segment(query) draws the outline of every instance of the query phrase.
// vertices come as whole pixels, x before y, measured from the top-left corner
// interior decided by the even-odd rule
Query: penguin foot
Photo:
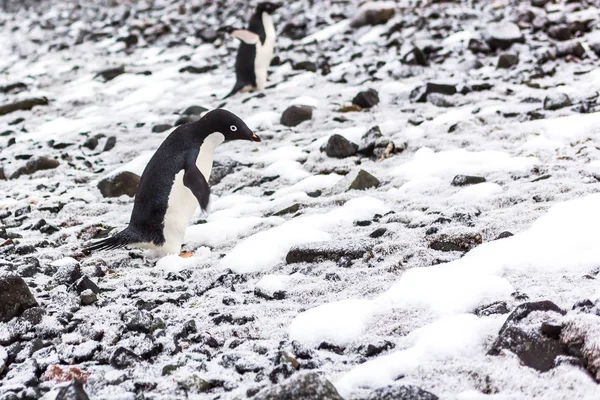
[[[179,254],[180,257],[184,258],[188,258],[192,257],[194,253],[193,252],[189,252],[188,250],[188,252],[184,251]]]

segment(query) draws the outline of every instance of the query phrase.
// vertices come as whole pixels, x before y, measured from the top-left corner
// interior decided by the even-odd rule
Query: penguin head
[[[234,114],[224,109],[216,109],[209,112],[202,118],[209,126],[211,132],[220,132],[224,137],[224,141],[245,140],[256,142],[261,142],[261,139],[245,124],[243,120]]]
[[[261,13],[265,12],[269,14],[273,14],[276,10],[282,6],[282,4],[280,3],[275,3],[267,1],[266,2],[262,2],[258,3],[256,11],[258,12],[256,13]]]

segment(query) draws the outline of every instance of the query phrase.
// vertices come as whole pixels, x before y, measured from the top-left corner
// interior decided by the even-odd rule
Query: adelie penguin
[[[225,98],[229,97],[240,91],[263,90],[265,86],[267,78],[267,71],[270,64],[273,53],[276,36],[275,30],[272,19],[272,13],[282,5],[270,2],[262,2],[257,5],[256,9],[251,18],[247,30],[230,27],[223,27],[218,31],[228,33],[241,41],[237,56],[235,65],[236,75],[236,81],[235,85],[229,94]]]
[[[240,118],[227,110],[217,109],[209,112],[198,121],[180,126],[169,135],[157,150],[142,173],[135,197],[133,209],[129,225],[125,229],[111,237],[86,246],[85,251],[105,250],[131,246],[155,250],[168,254],[180,254],[186,230],[198,206],[205,211],[209,203],[210,189],[208,183],[212,169],[214,152],[217,146],[225,141],[242,140],[257,142],[262,141]]]

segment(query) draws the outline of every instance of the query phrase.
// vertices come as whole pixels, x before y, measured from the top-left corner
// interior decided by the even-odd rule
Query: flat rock
[[[340,261],[343,257],[352,260],[361,258],[367,253],[371,251],[371,245],[368,241],[352,242],[344,242],[331,241],[327,242],[316,242],[295,246],[290,249],[286,257],[286,261],[288,264],[304,262],[311,263],[323,261]]]
[[[118,197],[122,195],[126,195],[132,197],[135,195],[140,179],[138,175],[128,171],[122,171],[114,175],[105,178],[100,181],[97,186],[104,197]]]
[[[525,39],[518,25],[507,21],[503,21],[489,24],[485,33],[485,40],[486,42],[492,50],[499,49],[505,50],[511,47],[515,43],[524,43]]]
[[[325,152],[329,157],[338,158],[344,158],[352,156],[356,154],[358,149],[358,145],[348,140],[344,136],[337,134],[333,134],[329,139],[325,147]]]
[[[328,380],[314,372],[309,372],[305,373],[299,373],[280,384],[263,389],[252,398],[258,400],[313,400],[317,399],[322,400],[343,400],[343,399],[332,384]]]
[[[16,179],[23,175],[30,175],[38,171],[43,170],[53,169],[57,168],[60,164],[59,160],[43,156],[41,156],[28,160],[25,165],[19,168],[11,174],[10,179]]]
[[[313,108],[308,106],[296,105],[292,105],[285,110],[282,115],[280,121],[282,125],[290,127],[294,127],[305,121],[312,119]]]
[[[352,104],[359,106],[363,109],[370,108],[378,104],[380,100],[378,93],[375,89],[370,88],[365,91],[360,92],[352,99]]]
[[[36,300],[26,283],[19,275],[12,273],[4,273],[0,275],[0,322],[7,322],[13,318],[22,314],[25,310],[38,305]]]
[[[48,105],[48,100],[45,96],[40,98],[32,98],[19,101],[3,105],[0,105],[0,116],[4,115],[20,110],[30,110],[36,106],[44,106]]]

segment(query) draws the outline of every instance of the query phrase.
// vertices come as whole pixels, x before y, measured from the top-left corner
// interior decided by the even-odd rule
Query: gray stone
[[[517,24],[506,21],[499,22],[488,24],[485,34],[485,40],[486,42],[492,50],[499,49],[506,50],[516,43],[524,43],[525,39]]]
[[[416,386],[410,385],[392,385],[379,388],[371,392],[365,400],[438,400],[438,397],[432,393],[424,390]]]
[[[36,300],[26,283],[19,275],[12,273],[4,273],[0,275],[0,322],[6,322],[22,314],[25,310],[38,305]]]
[[[329,139],[325,147],[325,151],[327,156],[335,158],[344,158],[352,156],[356,154],[358,149],[358,145],[348,140],[344,137],[338,134],[333,134]]]
[[[456,105],[456,103],[451,96],[441,94],[437,93],[432,93],[427,96],[427,101],[432,104],[438,107],[448,108],[457,106]]]
[[[53,279],[56,284],[69,286],[73,284],[82,277],[82,274],[80,266],[78,262],[74,260],[71,262],[66,262],[61,265],[53,276]]]
[[[571,106],[572,102],[568,95],[561,93],[554,93],[545,97],[543,105],[545,110],[557,110],[566,107]]]
[[[335,241],[327,242],[316,242],[293,246],[289,251],[286,257],[286,261],[288,264],[304,262],[311,263],[323,261],[339,261],[343,258],[351,260],[362,258],[363,256],[371,251],[372,244],[364,240],[353,242],[339,242]]]
[[[300,373],[279,384],[269,387],[258,392],[254,398],[256,400],[343,400],[343,399],[332,384],[326,379],[313,372]]]
[[[504,53],[499,56],[497,67],[499,69],[507,69],[519,63],[519,58],[518,54],[510,53]]]
[[[366,108],[370,108],[378,104],[380,100],[378,94],[378,92],[374,89],[371,88],[367,90],[359,92],[352,100],[352,104],[358,105],[360,107],[364,109]]]
[[[486,182],[486,178],[482,177],[465,175],[456,175],[453,179],[451,183],[454,186],[463,186],[482,183]]]
[[[437,93],[447,95],[453,95],[457,93],[457,89],[455,85],[440,84],[428,82],[424,85],[418,87],[411,91],[409,98],[411,102],[425,102],[428,100],[428,96],[433,93]]]
[[[88,306],[93,304],[97,302],[98,299],[96,293],[89,289],[87,289],[82,292],[81,292],[80,296],[81,304],[85,306]]]
[[[171,125],[167,124],[159,124],[154,126],[153,125],[152,132],[155,133],[161,133],[169,130],[173,127]]]
[[[29,175],[33,174],[38,171],[43,170],[53,169],[57,168],[60,164],[59,160],[43,156],[41,156],[28,160],[25,165],[19,168],[11,174],[10,179],[16,179],[23,175]]]
[[[285,110],[282,115],[280,121],[282,125],[290,127],[294,127],[305,121],[312,119],[313,108],[309,106],[297,105],[292,105]]]
[[[100,181],[97,186],[101,193],[105,197],[118,197],[122,195],[126,195],[132,198],[136,193],[140,178],[138,175],[128,171],[122,171],[118,173],[105,178]]]

